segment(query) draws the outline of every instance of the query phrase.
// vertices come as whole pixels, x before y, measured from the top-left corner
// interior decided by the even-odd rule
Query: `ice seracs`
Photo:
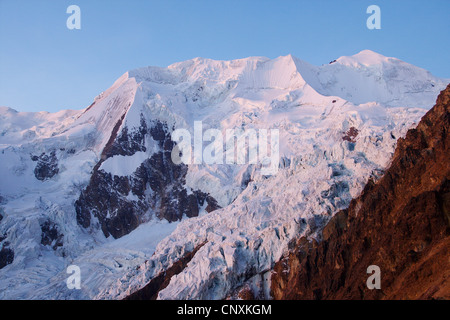
[[[148,67],[127,72],[97,98],[91,106],[82,111],[62,111],[56,114],[20,113],[0,107],[0,175],[3,179],[0,185],[1,206],[0,237],[14,252],[14,261],[0,270],[0,298],[117,299],[129,295],[199,245],[205,243],[182,272],[172,278],[168,286],[158,294],[161,299],[221,299],[248,280],[269,270],[282,255],[291,239],[300,234],[314,235],[336,211],[347,206],[370,177],[376,178],[389,163],[397,140],[433,105],[439,91],[449,82],[435,77],[426,71],[394,58],[387,58],[370,51],[363,51],[353,56],[340,58],[330,64],[315,66],[289,55],[273,59],[254,57],[229,61],[217,61],[200,58],[174,64],[166,68]],[[160,219],[157,203],[144,212],[134,212],[133,226],[118,234],[121,238],[105,237],[102,221],[90,210],[90,227],[86,228],[78,223],[74,204],[89,184],[94,172],[100,170],[111,184],[102,186],[119,198],[117,209],[131,208],[152,198],[151,183],[165,181],[164,175],[152,175],[149,159],[156,159],[171,143],[164,137],[180,127],[194,134],[194,121],[202,121],[205,129],[218,129],[225,135],[227,129],[278,129],[280,134],[280,165],[276,176],[264,176],[257,165],[215,165],[205,164],[189,165],[163,185],[177,189],[176,197],[164,199],[168,202],[190,200],[195,193],[203,200],[196,216],[172,223]],[[69,290],[65,285],[66,267],[71,264],[80,266],[82,275],[81,290]],[[48,225],[56,226],[55,244],[62,240],[62,246],[47,245],[52,238],[42,241],[42,234]],[[44,180],[37,180],[35,170],[39,162],[43,169]],[[109,219],[117,213],[113,209],[104,219]],[[207,213],[208,206],[220,209]]]

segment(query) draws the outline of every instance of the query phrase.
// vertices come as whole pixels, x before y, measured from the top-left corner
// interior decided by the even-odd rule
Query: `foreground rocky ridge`
[[[229,61],[220,61],[198,58],[172,65],[166,68],[148,67],[127,72],[96,98],[90,107],[78,111],[66,110],[56,113],[23,113],[4,107],[0,107],[0,248],[0,299],[122,299],[152,282],[150,296],[160,299],[225,299],[245,283],[255,286],[264,281],[255,297],[268,298],[270,269],[283,255],[292,239],[303,235],[311,237],[323,227],[335,213],[349,206],[351,200],[360,194],[369,177],[380,177],[393,155],[398,137],[404,137],[408,129],[416,125],[449,82],[405,62],[365,50],[350,57],[341,57],[333,63],[316,67],[290,55],[273,59],[254,57]],[[195,136],[195,121],[201,121],[204,134],[210,129],[219,129],[224,138],[228,129],[279,130],[280,163],[278,174],[268,177],[261,174],[262,164],[172,164],[168,151],[174,146],[170,134],[176,129],[185,129]],[[82,290],[69,290],[66,285],[68,265],[78,265],[82,271]],[[170,281],[159,283],[164,274],[172,274]],[[196,248],[200,249],[192,256],[188,255]]]
[[[276,263],[271,280],[271,294],[276,299],[450,299],[450,293],[450,168],[449,164],[450,152],[449,126],[450,120],[450,84],[439,96],[434,107],[422,118],[417,128],[409,130],[405,138],[400,138],[390,167],[382,178],[377,182],[369,181],[361,195],[352,201],[349,208],[336,214],[323,230],[321,242],[311,241],[303,237],[291,243],[291,249],[288,255]],[[369,290],[366,285],[368,265],[378,265],[381,270],[381,290]]]

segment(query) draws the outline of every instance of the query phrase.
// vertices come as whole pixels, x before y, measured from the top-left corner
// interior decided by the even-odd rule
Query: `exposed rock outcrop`
[[[349,208],[336,214],[323,230],[321,242],[311,241],[303,237],[296,240],[289,254],[275,265],[272,276],[271,290],[274,299],[450,299],[450,162],[450,140],[449,135],[450,113],[450,84],[439,96],[434,107],[422,118],[417,128],[409,130],[405,138],[399,140],[391,165],[382,178],[378,182],[369,181],[361,195],[352,201]],[[368,289],[366,282],[369,276],[366,269],[371,265],[377,265],[381,271],[381,289]]]
[[[148,221],[151,215],[173,222],[179,220],[184,216],[191,217],[198,216],[200,207],[207,201],[206,211],[211,212],[219,207],[215,199],[199,190],[187,190],[185,186],[185,179],[188,168],[185,164],[174,164],[171,159],[171,151],[175,147],[166,124],[156,121],[149,126],[142,117],[139,130],[129,131],[125,126],[119,135],[107,144],[102,154],[102,158],[93,171],[89,185],[81,193],[80,197],[75,203],[78,223],[86,229],[91,225],[91,215],[97,218],[106,237],[111,235],[115,238],[119,238],[135,229],[143,222]],[[101,169],[101,164],[107,159],[116,155],[130,156],[139,151],[146,151],[145,141],[150,138],[157,142],[159,149],[147,159],[129,176],[116,176]]]
[[[43,153],[39,156],[31,156],[32,160],[37,162],[34,172],[36,179],[43,181],[50,179],[54,176],[59,173],[58,163],[58,159],[57,159],[55,151],[51,151],[50,155]]]
[[[156,300],[159,292],[168,286],[172,277],[182,272],[197,252],[205,243],[202,243],[192,250],[192,251],[187,253],[170,267],[165,271],[161,273],[155,277],[144,287],[128,296],[123,300]]]
[[[14,252],[10,247],[10,243],[6,241],[7,237],[7,234],[0,233],[0,269],[4,268],[7,265],[12,263],[14,259]],[[0,222],[3,220],[3,216],[1,213],[3,213],[2,208],[0,208]]]
[[[4,268],[7,265],[12,263],[14,259],[14,251],[9,247],[9,243],[5,241],[5,242],[1,244],[0,255],[0,269]]]
[[[53,250],[57,250],[58,247],[62,247],[63,246],[63,242],[64,236],[60,231],[58,225],[49,220],[45,220],[41,225],[41,244],[45,246],[51,246]]]
[[[359,131],[354,127],[350,127],[348,131],[347,131],[343,137],[344,142],[345,141],[348,141],[354,143],[357,141],[355,140],[358,135]]]
[[[134,154],[139,151],[146,151],[145,142],[145,138],[148,133],[148,129],[145,120],[141,115],[140,123],[140,127],[135,131],[129,132],[128,127],[125,126],[122,130],[119,136],[115,137],[116,133],[112,135],[112,142],[106,146],[104,150],[102,159],[110,158],[115,155],[130,156]],[[162,130],[163,124],[159,122],[154,126]],[[122,118],[116,126],[120,126],[123,120]]]

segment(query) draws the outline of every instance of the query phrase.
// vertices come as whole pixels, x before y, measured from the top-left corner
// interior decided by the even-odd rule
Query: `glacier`
[[[54,113],[24,113],[0,106],[0,216],[0,248],[12,248],[14,260],[0,269],[0,299],[122,299],[144,286],[154,277],[199,245],[204,244],[181,273],[172,277],[168,286],[159,292],[158,299],[224,299],[243,284],[252,282],[256,276],[269,277],[272,266],[287,250],[290,240],[300,235],[318,238],[321,229],[334,213],[346,207],[360,192],[369,179],[377,179],[389,164],[398,138],[403,137],[433,105],[438,94],[450,81],[435,77],[427,71],[397,59],[366,50],[352,56],[342,57],[329,64],[314,66],[291,55],[270,59],[261,56],[221,62],[200,57],[165,67],[146,67],[127,72],[83,110],[67,110]],[[200,189],[215,198],[220,208],[208,213],[204,204],[197,216],[169,223],[150,212],[145,214],[136,229],[116,239],[104,235],[94,215],[89,229],[78,224],[74,204],[88,184],[95,166],[114,177],[130,177],[143,162],[159,151],[157,143],[150,138],[130,155],[105,156],[105,148],[122,133],[139,133],[143,119],[149,123],[156,120],[166,124],[169,129],[183,128],[193,132],[194,121],[202,121],[205,128],[218,129],[224,133],[229,129],[279,129],[280,165],[277,175],[265,176],[257,165],[188,165],[184,186],[190,193]],[[68,290],[66,267],[74,264],[81,268],[81,290]],[[42,239],[43,225],[51,225],[59,236],[51,245],[44,245]],[[126,201],[139,201],[130,191]]]

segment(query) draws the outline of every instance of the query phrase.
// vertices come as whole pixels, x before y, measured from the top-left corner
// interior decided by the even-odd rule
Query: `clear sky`
[[[226,60],[256,56],[276,57],[290,54],[316,65],[321,65],[344,55],[353,55],[364,49],[369,49],[387,56],[393,56],[431,71],[436,76],[450,78],[450,0],[328,0],[161,0],[157,1],[135,0],[0,0],[0,106],[8,106],[21,111],[55,111],[63,109],[81,109],[87,107],[98,94],[106,89],[121,75],[128,70],[149,65],[166,66],[176,62],[198,57]],[[70,30],[66,27],[67,7],[74,4],[81,8],[81,30]],[[381,8],[381,30],[370,30],[366,27],[367,7],[374,4]]]

